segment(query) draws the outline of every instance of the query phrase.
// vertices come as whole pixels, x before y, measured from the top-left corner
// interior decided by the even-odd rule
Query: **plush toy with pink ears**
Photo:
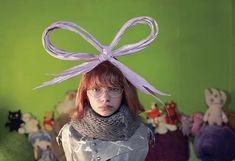
[[[208,89],[205,89],[205,93],[204,91],[205,97],[205,101],[208,107],[208,109],[204,115],[203,121],[206,122],[208,122],[209,125],[222,125],[222,123],[227,123],[228,121],[228,119],[225,114],[222,110],[222,106],[223,107],[225,103],[227,98],[225,93],[224,91],[212,88]]]

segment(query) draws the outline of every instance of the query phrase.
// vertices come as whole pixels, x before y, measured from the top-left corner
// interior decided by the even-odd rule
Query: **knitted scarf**
[[[127,140],[133,135],[140,124],[140,120],[141,119],[137,118],[134,119],[128,109],[125,105],[122,105],[119,110],[119,111],[107,117],[103,117],[94,112],[91,108],[92,107],[86,107],[85,116],[85,117],[78,121],[72,121],[71,123],[73,128],[80,134],[84,137],[92,138],[109,141],[118,141]]]

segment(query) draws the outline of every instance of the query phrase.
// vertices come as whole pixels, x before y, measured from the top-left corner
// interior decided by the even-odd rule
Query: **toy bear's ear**
[[[211,92],[209,89],[205,89],[204,93],[205,97],[206,104],[209,105],[210,104],[210,100]]]
[[[227,96],[225,92],[221,90],[219,92],[222,98],[223,102],[223,104],[226,102]]]

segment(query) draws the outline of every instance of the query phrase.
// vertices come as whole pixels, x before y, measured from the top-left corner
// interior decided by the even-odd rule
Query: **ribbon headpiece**
[[[40,88],[46,86],[51,85],[62,82],[78,75],[86,73],[90,71],[98,65],[104,61],[108,61],[115,65],[133,85],[141,91],[154,97],[160,102],[162,103],[160,99],[155,94],[164,95],[168,95],[156,89],[151,85],[143,78],[128,68],[123,64],[116,60],[115,58],[120,56],[134,53],[143,49],[147,47],[156,37],[158,33],[158,26],[155,20],[150,17],[143,16],[130,19],[130,20],[125,23],[116,35],[110,45],[106,46],[101,44],[89,33],[80,26],[70,22],[62,21],[54,23],[45,29],[42,36],[42,42],[45,49],[50,55],[56,58],[64,60],[85,60],[86,62],[57,74],[54,74],[55,78],[47,82],[45,82],[41,85],[35,88]],[[71,31],[76,33],[80,35],[100,52],[100,55],[86,53],[68,52],[57,48],[53,46],[49,38],[49,33],[57,29],[63,29]],[[121,37],[128,28],[137,24],[144,24],[150,27],[151,31],[149,35],[144,39],[136,43],[130,44],[125,45],[117,49],[113,50],[121,38]]]

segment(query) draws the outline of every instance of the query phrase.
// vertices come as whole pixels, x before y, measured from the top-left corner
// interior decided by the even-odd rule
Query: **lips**
[[[100,109],[102,111],[109,111],[113,109],[113,106],[107,105],[105,106],[101,106]]]

